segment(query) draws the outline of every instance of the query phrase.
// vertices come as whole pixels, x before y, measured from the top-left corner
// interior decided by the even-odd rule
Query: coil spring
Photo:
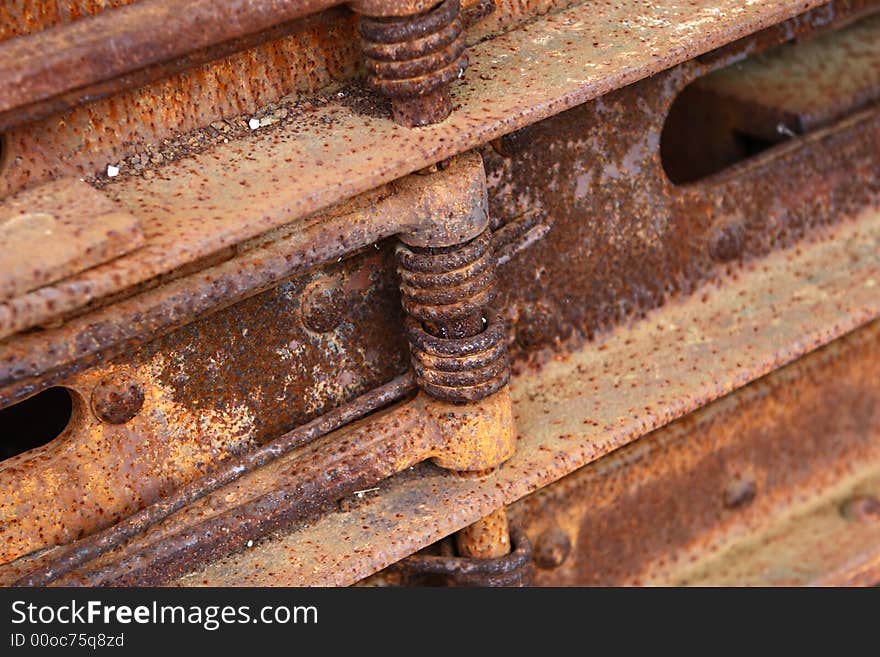
[[[501,389],[509,380],[509,365],[506,346],[506,327],[502,318],[487,309],[494,297],[494,276],[495,264],[490,230],[486,230],[474,240],[459,246],[439,249],[421,249],[400,244],[397,249],[403,306],[407,314],[406,327],[417,381],[425,392],[438,399],[454,403],[478,401]]]
[[[468,64],[459,0],[446,0],[428,12],[415,17],[383,18],[361,17],[359,28],[369,84],[378,91],[392,98],[404,98],[424,95],[447,85],[460,76]]]

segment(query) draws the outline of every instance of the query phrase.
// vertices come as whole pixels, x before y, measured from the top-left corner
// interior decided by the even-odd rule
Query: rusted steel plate
[[[776,532],[793,517],[843,491],[880,467],[880,386],[876,374],[880,365],[880,323],[875,322],[725,398],[637,441],[514,504],[510,510],[511,522],[526,531],[540,554],[560,541],[553,532],[562,532],[569,554],[558,564],[551,557],[535,576],[538,585],[643,585],[723,582],[744,584],[749,581],[732,572],[730,552],[763,545],[765,533]],[[806,583],[810,577],[794,576],[803,566],[814,575],[838,570],[853,554],[854,542],[849,542],[846,559],[827,550],[804,563],[797,554],[777,555],[776,563],[785,563],[794,583]],[[862,545],[869,556],[880,547],[880,525],[874,541]],[[779,583],[768,570],[750,583]]]
[[[105,379],[125,372],[141,383],[144,410],[125,426],[103,426],[88,414],[76,414],[68,431],[50,445],[0,465],[0,488],[6,489],[0,552],[8,559],[38,547],[68,541],[109,524],[171,492],[218,461],[320,415],[406,369],[408,362],[394,270],[387,243],[378,251],[372,248],[359,258],[326,266],[153,342],[144,349],[64,382],[86,406]],[[444,174],[398,183],[396,195],[382,203],[366,202],[369,212],[356,221],[339,209],[346,238],[356,240],[372,229],[383,230],[385,211],[399,229],[426,228],[417,223],[430,216],[433,228],[455,229],[471,221],[468,207],[483,214],[484,176],[478,154],[452,161]],[[291,236],[283,236],[255,262],[260,274],[282,277],[296,263],[287,244]],[[299,232],[304,257],[332,258]],[[459,221],[434,225],[451,205],[460,214]],[[189,282],[186,289],[195,298],[216,293],[210,285],[205,291]],[[138,477],[130,482],[130,469],[137,468]],[[156,444],[156,449],[144,449],[145,442]],[[28,490],[27,500],[17,493]]]
[[[289,23],[268,32],[247,39],[252,47],[207,63],[235,43],[199,51],[183,59],[127,75],[133,85],[143,85],[4,132],[6,160],[0,178],[0,194],[60,176],[87,177],[106,171],[108,165],[118,165],[124,171],[146,172],[147,168],[204,146],[210,134],[219,140],[232,138],[234,129],[249,132],[249,118],[266,119],[282,109],[276,104],[288,94],[313,93],[329,84],[355,75],[359,61],[354,16],[340,9]],[[76,91],[54,99],[62,103],[80,99]],[[113,89],[101,85],[93,91],[100,97]],[[158,74],[171,76],[146,84]],[[259,45],[264,36],[272,40]]]
[[[766,254],[818,234],[862,206],[880,206],[880,182],[876,175],[880,161],[880,113],[856,116],[831,128],[780,146],[696,184],[674,186],[664,170],[662,152],[664,121],[670,104],[699,72],[685,65],[613,93],[503,138],[498,149],[484,149],[492,215],[500,223],[522,216],[550,227],[545,237],[531,246],[525,257],[502,266],[499,278],[499,303],[509,309],[516,356],[540,360],[540,348],[558,349],[570,343],[574,346],[665,303]]]
[[[722,4],[705,2],[698,7],[653,7],[625,4],[598,13],[592,4],[569,9],[473,47],[469,72],[457,89],[455,114],[440,126],[420,129],[417,136],[384,118],[353,111],[347,97],[328,99],[322,107],[303,103],[272,128],[227,144],[220,143],[208,153],[197,154],[153,172],[155,185],[140,179],[113,192],[158,231],[172,201],[184,215],[191,210],[194,190],[237,206],[236,197],[257,195],[258,181],[288,180],[271,217],[255,210],[247,213],[248,221],[217,219],[211,207],[197,206],[206,234],[217,236],[204,246],[215,250],[227,241],[244,239],[343,198],[349,197],[585,101],[813,7],[818,3],[762,2],[746,6],[731,0]],[[144,194],[144,204],[152,204],[159,198],[156,217],[138,199]],[[23,162],[11,165],[9,175],[14,179],[16,167],[30,166]],[[10,140],[13,153],[23,149],[14,138]],[[105,161],[92,168],[93,172],[116,162]],[[201,146],[198,140],[184,150],[189,153]]]
[[[343,9],[327,11],[293,21],[285,22],[258,33],[237,38],[195,51],[176,59],[142,68],[124,75],[70,90],[34,103],[13,108],[0,114],[0,131],[6,132],[23,125],[30,125],[48,118],[51,124],[53,115],[63,114],[82,105],[89,105],[108,98],[112,99],[130,90],[142,88],[154,82],[172,78],[176,75],[209,64],[212,69],[222,69],[222,63],[216,67],[213,63],[246,51],[259,51],[272,50],[271,45],[267,48],[262,44],[279,42],[309,32],[332,32],[340,25],[344,25],[348,17]]]
[[[501,281],[519,360],[547,358],[541,348],[562,343],[568,348],[664,301],[671,290],[688,291],[725,270],[734,270],[729,258],[748,260],[820,230],[823,225],[842,219],[848,210],[876,200],[876,118],[858,117],[843,126],[782,149],[721,179],[680,189],[669,185],[658,162],[657,141],[665,107],[696,72],[679,68],[563,114],[504,141],[497,156],[488,151],[493,216],[505,226],[498,234],[520,230],[511,220],[544,230],[544,241],[505,265]],[[233,417],[255,418],[244,429],[247,440],[263,441],[399,373],[407,360],[397,321],[398,301],[393,274],[386,259],[358,256],[334,270],[333,283],[307,276],[146,347],[174,355],[157,366],[148,356],[150,376],[159,376],[169,395],[182,405],[179,423],[139,422],[139,432],[172,443],[182,439],[200,458],[182,458],[170,486],[186,481],[202,466],[243,447],[240,425],[224,439]],[[316,232],[277,233],[263,238],[272,245],[206,272],[198,287],[191,278],[160,288],[165,301],[149,306],[136,299],[70,322],[64,329],[47,331],[15,342],[8,368],[12,380],[25,375],[28,368],[62,367],[37,382],[19,378],[4,402],[65,377],[103,355],[108,344],[129,347],[134,334],[114,333],[128,328],[153,334],[276,281],[303,267],[354,247],[357,243],[322,241],[334,223],[308,223]],[[162,468],[148,462],[136,490],[107,500],[96,496],[92,513],[82,514],[73,533],[58,534],[60,541],[101,525],[99,512],[112,519],[170,489]],[[358,290],[372,311],[355,314],[325,336],[312,334],[337,316],[333,303]],[[330,291],[327,309],[300,321],[300,306],[291,297],[319,290]],[[94,454],[100,476],[115,479],[116,467],[109,441]],[[367,243],[393,229],[381,220],[361,225]],[[192,431],[189,424],[216,415],[215,431]],[[339,207],[333,216],[350,232],[353,223]],[[569,139],[583,125],[593,126],[586,139]],[[118,360],[115,366],[142,366],[137,356]],[[120,442],[127,445],[138,439],[117,429]],[[735,250],[719,260],[718,241]],[[294,352],[306,366],[290,371]],[[408,209],[400,206],[393,214],[400,221]],[[341,376],[338,364],[340,352],[346,354]],[[46,501],[49,506],[65,498],[62,494]],[[607,222],[590,222],[594,216],[608,216]],[[47,472],[65,466],[61,458]],[[39,481],[38,467],[27,474]],[[570,302],[589,296],[590,304]],[[616,179],[613,174],[625,170],[630,174]],[[65,383],[78,388],[76,376]],[[786,204],[772,205],[781,196]]]
[[[871,172],[872,159],[867,153],[876,155],[876,149],[872,150],[871,141],[863,139],[864,144],[854,146],[836,133],[824,136],[811,144],[826,146],[835,155],[827,159],[810,152],[804,153],[790,149],[777,164],[783,172],[788,165],[803,177],[791,176],[792,181],[785,184],[787,204],[793,209],[788,213],[780,211],[770,214],[772,230],[767,232],[757,219],[765,217],[765,209],[756,201],[754,210],[749,208],[744,255],[756,255],[798,238],[801,234],[812,231],[818,226],[838,218],[842,210],[869,202],[876,191],[876,180],[872,189],[870,176],[866,178],[865,171]],[[496,195],[496,208],[502,208],[502,222],[517,215],[516,204],[505,202],[505,194],[516,188],[529,192],[546,206],[540,212],[554,220],[550,235],[560,235],[564,244],[590,244],[590,240],[577,230],[585,224],[584,217],[599,216],[603,207],[619,207],[620,199],[630,196],[630,186],[621,183],[619,187],[610,185],[607,195],[600,194],[603,185],[595,184],[592,189],[598,190],[596,210],[574,200],[573,211],[563,214],[564,202],[552,208],[546,202],[552,198],[555,185],[560,185],[566,194],[579,188],[573,182],[586,171],[580,158],[589,158],[590,150],[577,151],[580,145],[557,141],[568,125],[567,121],[583,125],[581,119],[600,106],[598,102],[594,108],[573,110],[569,116],[559,117],[559,122],[547,127],[544,137],[557,139],[556,143],[572,149],[571,166],[566,166],[564,172],[546,181],[543,187],[535,185],[531,172],[543,165],[539,157],[532,158],[530,166],[522,167],[522,178],[512,176],[496,163],[493,185]],[[688,233],[696,244],[684,239],[680,242],[686,246],[680,254],[681,259],[673,262],[688,264],[694,256],[698,266],[685,270],[685,279],[691,286],[712,272],[707,246],[695,236],[714,224],[716,217],[704,208],[716,206],[729,193],[732,200],[742,198],[742,191],[758,188],[754,181],[772,169],[767,166],[758,168],[745,177],[713,189],[705,198],[692,190],[671,190],[662,183],[662,174],[656,166],[652,169],[647,165],[657,157],[656,150],[634,148],[647,138],[650,144],[651,131],[639,132],[645,126],[637,126],[633,133],[609,148],[612,157],[602,160],[607,166],[607,171],[621,171],[626,165],[636,170],[644,169],[645,175],[632,184],[637,186],[646,181],[655,181],[655,189],[661,192],[679,194],[678,203],[684,207],[687,199],[700,198],[697,210],[683,216],[693,222],[686,224]],[[606,271],[615,263],[624,261],[612,251],[598,251],[600,259],[592,261],[581,270],[584,275],[574,275],[571,266],[585,259],[549,258],[537,258],[508,271],[517,272],[508,278],[509,288],[514,288],[520,280],[533,281],[543,280],[533,298],[539,301],[550,286],[554,286],[557,299],[583,298],[586,289],[591,297],[597,297],[605,283],[601,282],[592,287],[584,287],[583,283]],[[632,231],[625,230],[623,226],[616,227],[610,236],[619,239],[629,232],[635,237],[621,253],[631,252],[637,255],[636,260],[646,260],[644,255],[654,253],[653,249],[639,251],[637,239],[644,239],[646,223],[642,220],[668,203],[664,202],[657,204],[645,203],[636,207],[644,211],[632,213],[626,207],[614,217],[619,220],[633,220]],[[546,343],[565,337],[564,329],[574,327],[585,332],[591,327],[602,326],[602,322],[584,321],[584,316],[568,309],[584,304],[561,303],[553,311],[561,311],[561,321],[550,330],[530,333],[533,339],[536,334]],[[673,71],[666,80],[648,81],[637,91],[626,91],[616,98],[605,97],[600,105],[607,110],[608,101],[613,102],[621,117],[626,113],[626,102],[638,103],[665,82],[675,78]],[[603,298],[598,306],[599,318],[614,298],[632,300],[636,309],[650,308],[663,300],[639,294],[639,290],[620,288],[609,298]],[[667,268],[650,265],[640,270],[639,279],[651,281],[662,269],[662,275],[676,277],[682,268],[674,266]],[[826,182],[821,198],[831,201],[819,203],[818,209],[802,191],[816,179]],[[517,332],[517,342],[528,342],[529,330],[541,325],[533,322],[526,313],[520,313],[521,320]],[[848,136],[855,132],[862,136],[874,133],[864,127],[874,125],[863,120],[849,126]],[[674,96],[676,84],[670,84],[657,107],[662,110],[662,103]],[[627,317],[626,311],[606,318],[607,325]],[[650,128],[663,120],[660,111],[646,122]],[[511,171],[519,163],[530,162],[521,154],[511,160]],[[679,215],[671,215],[662,221],[667,225],[678,225]],[[548,141],[542,141],[539,130],[535,150],[540,152]],[[767,184],[760,186],[764,193],[770,193],[772,185]],[[532,294],[531,289],[526,285],[523,295]],[[556,288],[553,281],[565,283],[561,288]],[[851,170],[841,165],[857,163]],[[617,279],[612,276],[610,280],[618,280],[626,268],[622,268]],[[531,343],[532,348],[542,343],[538,340]],[[635,152],[640,156],[634,161],[631,152]],[[383,346],[381,353],[385,355],[388,348]],[[612,121],[608,129],[616,129]],[[566,252],[557,248],[556,254]],[[540,313],[533,316],[541,320]],[[609,174],[611,180],[618,180]]]
[[[47,445],[0,462],[0,560],[10,559],[35,549],[73,540],[115,522],[174,491],[226,458],[264,443],[360,395],[406,370],[408,364],[396,279],[392,274],[393,252],[387,248],[352,263],[332,263],[182,329],[107,364],[100,364],[64,381],[75,399],[75,411],[67,431]],[[104,381],[121,375],[137,383],[144,396],[143,408],[125,425],[100,422],[92,410],[96,389]]]
[[[249,257],[237,261],[231,271],[240,276],[246,261],[258,289],[329,260],[328,264],[159,340],[149,333],[151,317],[167,320],[165,307],[151,307],[143,298],[128,317],[123,304],[108,311],[114,319],[140,326],[148,346],[77,376],[66,374],[64,383],[81,403],[66,432],[50,444],[0,464],[1,559],[11,559],[39,547],[66,542],[114,522],[191,480],[219,461],[272,438],[331,409],[405,370],[408,362],[402,331],[397,279],[389,265],[389,244],[373,249],[374,241],[390,232],[431,231],[459,236],[485,224],[485,179],[480,156],[474,153],[453,159],[442,172],[396,182],[393,195],[386,189],[336,209],[332,221],[312,222],[308,228],[255,243]],[[172,306],[182,324],[203,300],[228,304],[237,298],[222,268],[159,288],[157,295],[183,294]],[[127,423],[103,422],[95,398],[104,382],[124,375],[138,387],[143,406]],[[366,247],[370,249],[354,262],[337,262],[344,253]],[[32,342],[34,358],[42,350],[40,333]],[[100,318],[93,315],[86,320],[93,328]],[[73,352],[83,347],[81,343],[67,346]]]
[[[791,516],[785,514],[781,521],[732,546],[717,558],[678,573],[679,577],[662,580],[663,584],[701,586],[877,586],[880,581],[880,480],[875,461],[873,471],[861,479],[849,478],[836,487],[819,504],[809,505]]]
[[[329,514],[297,531],[260,543],[180,581],[184,584],[349,584],[394,562],[570,472],[840,336],[880,315],[880,295],[877,291],[880,269],[880,214],[867,212],[856,222],[845,224],[827,236],[829,240],[772,255],[720,289],[710,287],[684,301],[670,304],[630,328],[618,330],[599,346],[557,357],[539,372],[526,371],[513,379],[512,391],[519,436],[516,455],[496,472],[481,479],[466,478],[425,466],[381,484],[375,495],[364,498],[349,511]]]
[[[4,2],[0,7],[0,42],[14,37],[29,34],[96,14],[107,9],[130,4],[138,0],[17,0],[13,2]]]
[[[5,111],[100,81],[119,76],[206,47],[269,28],[276,24],[304,16],[337,4],[337,0],[266,0],[256,3],[245,0],[190,0],[183,11],[177,0],[141,0],[135,3],[99,13],[86,19],[65,24],[28,36],[15,38],[0,43],[0,83],[6,90],[0,102],[0,112]]]
[[[140,222],[131,215],[122,211],[105,196],[82,181],[64,179],[15,195],[0,202],[0,301],[4,301],[106,262],[138,248],[145,242]]]
[[[248,132],[251,117],[267,124],[291,109],[283,99],[288,94],[313,93],[331,83],[351,78],[357,73],[360,58],[355,15],[342,7],[284,24],[258,34],[198,51],[181,59],[140,70],[90,89],[94,96],[84,100],[79,89],[52,100],[55,110],[67,103],[91,100],[85,105],[7,132],[8,165],[0,178],[0,195],[24,185],[62,175],[91,176],[113,163],[126,171],[145,172],[148,164],[175,159],[197,147],[203,148],[209,135],[231,140],[237,132]],[[472,39],[479,40],[532,18],[568,1],[555,0],[532,6],[528,3],[505,2],[472,32]],[[22,15],[12,14],[12,30],[28,32],[63,21],[64,8],[41,6],[42,13],[35,15],[25,8]],[[113,91],[118,83],[141,87],[96,100]],[[248,49],[209,63],[200,64],[240,48]],[[349,98],[353,107],[363,102],[357,93]],[[146,85],[149,80],[168,75],[172,76]],[[307,101],[320,104],[320,99],[311,98]],[[334,99],[338,89],[327,94]]]
[[[208,489],[207,494],[175,514],[157,518],[160,522],[123,546],[69,574],[67,563],[77,566],[83,563],[78,554],[96,556],[92,547],[117,533],[115,529],[73,545],[58,560],[50,553],[36,559],[44,565],[21,582],[32,585],[76,583],[87,584],[161,583],[171,576],[182,574],[213,556],[221,556],[280,527],[299,521],[343,498],[429,458],[446,468],[477,473],[485,472],[488,464],[500,463],[512,453],[514,438],[509,396],[506,391],[468,406],[458,406],[420,395],[388,412],[349,426],[298,451],[277,453],[274,460],[256,464],[259,469],[232,466],[242,475],[225,487]],[[403,377],[402,391],[412,390],[411,378]]]
[[[816,227],[837,220],[841,212],[876,201],[877,116],[862,116],[837,129],[764,157],[722,180],[709,181],[699,187],[677,188],[670,184],[659,162],[658,146],[665,112],[679,90],[708,67],[695,62],[673,70],[569,111],[504,140],[502,158],[485,149],[490,177],[492,214],[499,225],[523,221],[549,235],[526,263],[509,266],[501,284],[513,313],[517,345],[526,352],[577,335],[588,337],[621,320],[662,303],[671,293],[685,291],[729,266],[728,261],[759,255],[790,243]],[[20,377],[60,366],[71,355],[65,346],[85,342],[104,348],[86,320],[42,336],[38,344],[31,339],[10,343],[5,355],[6,368]],[[33,295],[19,305],[0,309],[7,319],[23,325],[64,305],[61,290],[50,299]],[[69,281],[99,292],[102,284],[114,285],[109,271],[102,271],[98,280]],[[244,291],[249,285],[247,275],[233,276],[236,289]],[[120,267],[137,277],[139,271],[117,261],[111,272],[121,276]],[[28,370],[20,370],[15,352],[28,352]],[[584,245],[575,257],[562,257],[573,242]],[[568,301],[589,292],[594,302],[574,305]],[[589,139],[570,139],[584,125],[589,126]],[[128,331],[136,326],[123,312],[121,323]],[[37,352],[48,350],[55,362],[45,361]],[[157,319],[179,317],[176,313],[158,313]],[[160,324],[151,320],[150,331],[162,330]],[[101,325],[104,336],[111,336],[110,325]],[[591,223],[590,218],[600,216],[609,220]],[[151,258],[162,257],[153,249]]]
[[[0,101],[0,115],[79,89],[86,89],[116,78],[118,88],[134,86],[123,77],[199,50],[230,42],[341,4],[344,0],[266,0],[256,3],[246,0],[190,0],[183,11],[177,0],[141,0],[135,3],[115,3],[111,11],[95,11],[104,7],[93,7],[87,20],[60,21],[53,27],[28,36],[9,39],[0,44],[0,84],[9,91]],[[358,10],[376,16],[408,15],[431,9],[433,0],[364,0],[358,4]],[[86,98],[94,92],[82,92]]]
[[[256,449],[251,450],[212,469],[209,475],[197,479],[105,530],[94,533],[65,551],[63,559],[55,559],[44,581],[68,572],[145,531],[178,510],[212,493],[221,487],[239,478],[245,473],[261,467],[327,434],[395,401],[415,390],[415,380],[410,372],[379,387],[308,422]]]
[[[427,230],[423,223],[427,218],[434,230],[454,232],[467,229],[471,222],[485,221],[485,179],[480,155],[472,153],[455,158],[445,170],[429,177],[415,176],[396,182],[393,189],[381,188],[338,207],[323,216],[296,225],[289,230],[273,233],[240,248],[238,258],[170,283],[69,322],[62,328],[13,341],[3,359],[7,368],[0,379],[20,389],[27,376],[40,375],[45,385],[47,371],[55,381],[81,369],[84,365],[150,339],[224,305],[228,305],[295,274],[328,261],[338,260],[350,252],[369,247],[380,250],[377,240],[402,231]],[[67,291],[95,293],[87,281],[73,279],[60,290],[57,286],[38,292],[47,304],[60,303],[57,298]],[[384,304],[399,304],[395,286],[385,292]],[[386,277],[377,271],[371,280],[387,280],[388,268],[384,266]],[[259,378],[244,385],[258,385]],[[362,273],[355,277],[365,284]]]
[[[838,33],[822,36],[809,43],[779,48],[720,71],[696,84],[701,92],[713,95],[719,113],[736,112],[738,120],[734,127],[746,133],[774,141],[817,129],[880,100],[880,17],[866,19]]]

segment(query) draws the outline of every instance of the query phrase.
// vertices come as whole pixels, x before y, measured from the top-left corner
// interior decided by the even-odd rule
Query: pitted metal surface
[[[328,80],[359,74],[352,12],[339,8],[281,25],[214,25],[252,35],[189,59],[157,49],[155,62],[177,61],[172,78],[162,64],[128,91],[108,86],[104,100],[63,99],[56,118],[27,117],[4,136],[0,192],[39,196],[60,175],[88,176],[95,207],[117,210],[136,239],[127,251],[111,233],[88,258],[9,275],[0,318],[0,407],[59,383],[72,392],[73,412],[65,432],[47,444],[0,463],[0,582],[78,584],[236,583],[349,584],[469,525],[477,557],[480,522],[529,493],[575,471],[627,471],[651,503],[683,483],[662,470],[681,450],[671,447],[645,473],[626,456],[647,449],[636,439],[876,319],[879,123],[871,56],[878,24],[873,2],[836,2],[817,7],[762,1],[746,8],[721,1],[681,9],[573,6],[519,26],[541,6],[503,1],[472,42],[472,65],[462,79],[465,37],[457,1],[422,7],[407,1],[360,7],[368,76],[377,89],[423,99],[456,80],[436,126],[405,130],[388,119],[413,124],[357,82],[326,88]],[[791,450],[793,479],[773,480],[775,451],[746,459],[748,430],[721,446],[706,441],[694,485],[718,485],[717,504],[662,545],[634,544],[612,517],[560,484],[560,505],[588,529],[515,506],[514,517],[532,538],[539,582],[724,582],[716,567],[753,579],[769,549],[792,554],[778,526],[804,536],[796,505],[844,499],[843,522],[872,518],[870,467],[853,469],[863,436],[855,425],[843,445],[818,435],[806,451]],[[75,3],[37,19],[22,9],[0,50],[25,53],[24,36],[49,23],[81,31],[93,12],[110,22],[164,3],[145,0],[113,18],[108,3]],[[712,171],[675,173],[692,128],[675,113],[697,97],[705,114],[724,106],[723,121],[698,133]],[[792,110],[789,95],[742,92],[763,60],[774,63],[756,74],[811,79],[810,62],[822,64],[808,110]],[[865,429],[874,419],[860,400],[874,393],[861,371],[842,356],[827,377],[847,382],[836,409],[817,410],[817,426],[847,407]],[[759,524],[768,542],[737,544],[728,559],[705,542]],[[129,110],[162,86],[177,99],[158,119]],[[813,559],[804,581],[853,581],[863,576]],[[719,483],[705,473],[728,446],[743,465]],[[417,383],[424,393],[347,428],[340,423],[408,395]],[[276,71],[313,57],[291,79],[260,80],[259,69]],[[787,408],[798,406],[790,391],[758,383]],[[778,45],[810,56],[753,57]],[[772,413],[756,401],[749,431]],[[666,567],[683,554],[694,554],[694,568]],[[251,80],[228,93],[237,65]],[[495,583],[496,571],[458,583]],[[794,365],[795,378],[812,376],[810,366]],[[729,141],[745,151],[727,162]],[[816,496],[793,494],[818,481]],[[866,339],[846,338],[827,353]],[[822,458],[837,469],[819,477]],[[219,100],[197,109],[199,94]],[[92,68],[97,81],[117,74]],[[157,141],[174,128],[174,144]]]

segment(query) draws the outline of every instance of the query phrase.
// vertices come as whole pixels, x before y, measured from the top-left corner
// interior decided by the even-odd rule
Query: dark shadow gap
[[[53,387],[14,405],[0,410],[0,462],[7,459],[50,442],[62,433],[68,425],[72,415],[73,403],[70,392],[64,387]]]

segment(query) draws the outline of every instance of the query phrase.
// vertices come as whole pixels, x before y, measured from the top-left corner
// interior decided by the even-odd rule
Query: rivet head
[[[538,538],[534,547],[533,556],[535,562],[538,567],[544,569],[551,569],[556,568],[563,564],[567,558],[571,550],[571,542],[566,532],[558,527],[553,527],[544,531]]]
[[[342,323],[348,309],[348,299],[344,290],[329,281],[318,281],[306,290],[303,297],[302,311],[302,320],[305,327],[309,330],[316,333],[326,333],[334,330]]]
[[[726,509],[738,509],[749,505],[755,498],[757,494],[757,484],[754,478],[750,475],[737,475],[728,483],[723,492],[723,504]]]
[[[727,263],[742,257],[745,248],[746,236],[746,230],[742,219],[738,217],[726,217],[716,223],[709,232],[709,254],[715,262]]]
[[[91,395],[91,407],[94,414],[100,421],[115,425],[123,424],[129,421],[139,413],[144,403],[145,397],[141,384],[127,374],[115,373],[105,377],[94,388]]]
[[[841,508],[841,515],[847,519],[860,522],[875,521],[880,520],[880,501],[872,495],[858,495],[851,498],[844,503]]]

